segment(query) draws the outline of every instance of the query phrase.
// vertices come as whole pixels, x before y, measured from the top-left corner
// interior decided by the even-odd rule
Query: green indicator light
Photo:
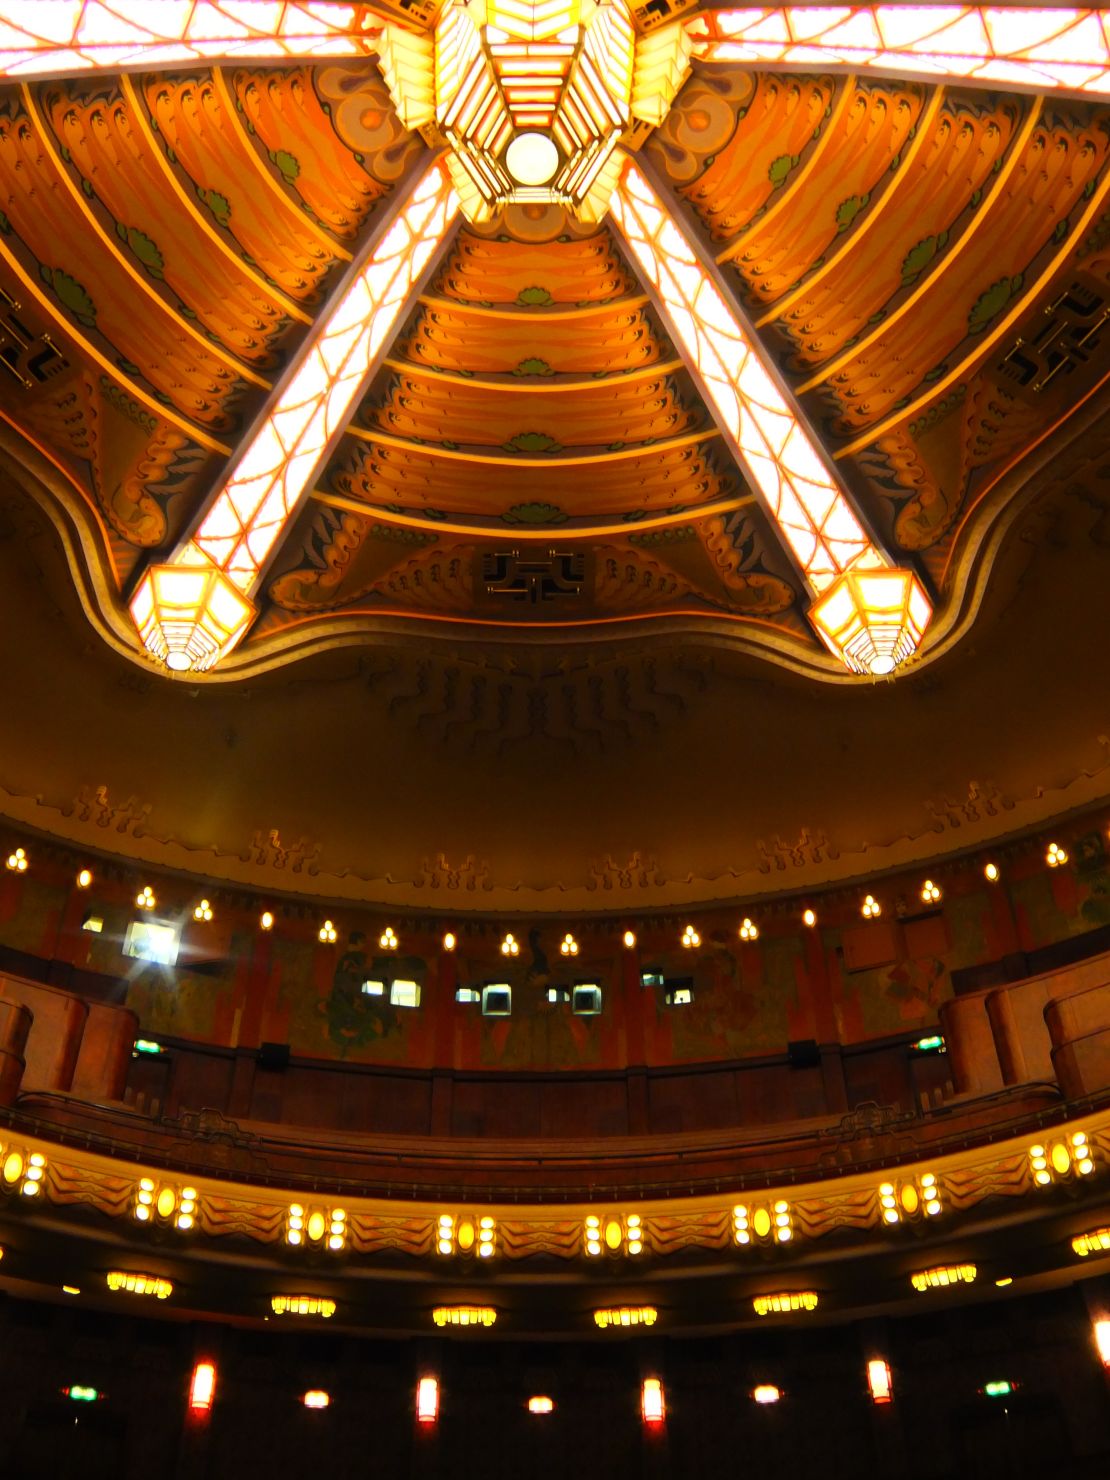
[[[1011,1395],[1014,1390],[1012,1382],[1003,1380],[988,1382],[983,1389],[985,1395],[989,1397],[995,1397]]]
[[[163,1046],[153,1040],[137,1039],[134,1043],[134,1051],[141,1054],[158,1055],[164,1052]]]
[[[912,1045],[913,1049],[919,1052],[940,1052],[945,1050],[945,1037],[938,1035],[931,1035],[918,1040]]]
[[[65,1390],[66,1395],[73,1401],[86,1402],[95,1402],[99,1397],[99,1391],[92,1386],[73,1385]]]

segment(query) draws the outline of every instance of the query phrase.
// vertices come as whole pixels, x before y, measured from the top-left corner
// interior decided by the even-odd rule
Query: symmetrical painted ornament
[[[433,32],[420,34],[393,24],[385,25],[379,45],[379,63],[402,122],[449,146],[448,166],[466,218],[481,223],[509,204],[559,204],[587,223],[603,217],[622,165],[616,145],[635,119],[653,126],[661,122],[688,72],[692,41],[684,25],[676,21],[641,38],[635,32],[627,0],[447,0]]]

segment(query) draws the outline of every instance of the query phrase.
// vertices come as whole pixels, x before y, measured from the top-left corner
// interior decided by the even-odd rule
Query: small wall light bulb
[[[988,882],[997,882],[1000,876],[1000,872],[996,864],[992,862],[988,862],[984,868],[984,875]]]
[[[758,938],[759,932],[757,925],[749,918],[745,917],[739,929],[739,933],[741,940],[748,941],[753,941]]]
[[[1051,842],[1046,851],[1045,859],[1048,866],[1053,868],[1060,867],[1068,861],[1068,854],[1065,849],[1055,842]]]
[[[77,873],[76,882],[78,888],[85,889],[89,888],[92,882],[93,876],[91,870],[84,868]]]
[[[452,952],[456,949],[457,941],[456,935],[451,931],[446,931],[443,937],[442,945],[445,952]]]
[[[260,928],[264,931],[268,931],[272,929],[274,924],[274,917],[273,913],[267,910],[262,913],[260,917]]]
[[[691,949],[700,946],[701,941],[701,937],[692,924],[688,924],[685,929],[681,939],[681,943],[684,948]]]
[[[210,922],[213,918],[213,913],[210,903],[207,899],[201,899],[198,904],[194,907],[193,915],[194,920],[201,922]]]
[[[802,918],[804,925],[811,928],[815,926],[817,922],[817,916],[815,911],[811,908],[806,908],[803,913]]]
[[[334,944],[337,939],[337,931],[331,919],[326,919],[320,928],[318,934],[318,938],[321,943],[330,944]]]
[[[630,950],[634,948],[636,944],[636,934],[630,929],[623,932],[623,944],[625,948]]]
[[[879,917],[881,914],[881,906],[872,894],[868,894],[865,899],[861,907],[861,913],[864,918],[870,919]]]

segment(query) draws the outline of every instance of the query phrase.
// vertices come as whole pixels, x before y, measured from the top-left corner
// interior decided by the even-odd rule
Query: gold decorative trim
[[[870,331],[823,365],[805,381],[795,388],[795,394],[801,396],[827,382],[829,378],[868,350],[911,311],[924,295],[935,290],[943,275],[977,235],[984,223],[989,221],[995,205],[1024,156],[1041,115],[1044,100],[1038,98],[1034,102],[1018,136],[1012,141],[1008,156],[995,178],[988,193],[960,236],[941,261],[935,271],[925,274],[913,290],[898,306],[890,316],[885,318]],[[878,435],[881,429],[873,429],[868,435],[872,438]],[[846,455],[845,449],[835,455]]]
[[[296,1245],[292,1255],[316,1248],[339,1267],[347,1255],[370,1256],[390,1250],[426,1259],[442,1258],[441,1231],[448,1208],[454,1258],[476,1257],[481,1245],[461,1232],[487,1228],[495,1263],[544,1256],[632,1267],[693,1248],[733,1252],[739,1268],[764,1248],[787,1262],[798,1248],[847,1229],[878,1237],[905,1223],[927,1224],[930,1232],[959,1232],[958,1219],[993,1198],[1022,1199],[1046,1196],[1055,1185],[1105,1184],[1110,1156],[1110,1109],[980,1148],[814,1182],[698,1197],[524,1205],[485,1203],[478,1198],[397,1200],[343,1196],[341,1215],[331,1207],[336,1195],[264,1188],[217,1177],[129,1163],[12,1130],[0,1131],[0,1193],[23,1203],[91,1209],[115,1220],[129,1219],[135,1228],[161,1226],[183,1252],[189,1240],[239,1236],[273,1246]],[[345,1233],[338,1250],[327,1241],[335,1216],[342,1216]],[[917,1190],[925,1181],[940,1209],[930,1214]],[[297,1210],[300,1233],[295,1241],[288,1233],[290,1208]],[[1031,1166],[1045,1162],[1050,1181],[1040,1186]],[[182,1200],[188,1200],[189,1222],[181,1227]],[[799,1256],[808,1261],[815,1252],[805,1247]]]
[[[176,331],[183,334],[239,377],[266,391],[271,390],[271,383],[239,359],[218,341],[211,340],[194,324],[177,313],[165,299],[155,291],[144,274],[138,271],[103,226],[90,206],[87,198],[74,182],[58,152],[52,129],[41,113],[30,87],[25,83],[21,89],[24,105],[58,178],[66,189],[81,215],[101,243],[130,280],[139,288],[140,292],[166,316]]]
[[[255,269],[249,266],[192,200],[165,157],[159,141],[152,130],[146,110],[129,75],[125,73],[120,75],[120,86],[144,144],[189,216],[221,254],[232,263],[239,273],[252,282],[257,290],[270,298],[290,318],[305,325],[312,325],[312,316]]]
[[[422,443],[348,422],[344,433],[366,442],[401,449],[416,455],[448,461],[510,469],[518,468],[543,469],[604,465],[641,458],[649,459],[655,456],[721,438],[721,433],[715,425],[677,437],[636,444],[613,451],[566,455],[556,452],[543,457],[527,457],[504,453],[492,448],[486,453],[459,450],[434,443]],[[696,517],[695,513],[688,513],[687,518]]]

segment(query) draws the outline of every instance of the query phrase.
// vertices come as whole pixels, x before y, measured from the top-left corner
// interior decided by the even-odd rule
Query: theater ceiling
[[[928,628],[897,657],[927,664],[972,629],[1000,542],[1038,493],[1045,468],[1101,402],[1110,298],[1110,109],[1092,63],[1080,81],[1011,62],[1006,89],[978,75],[940,81],[828,46],[814,58],[739,31],[738,13],[653,5],[628,14],[636,43],[685,27],[675,97],[653,127],[632,111],[616,144],[612,209],[535,198],[474,210],[444,159],[463,147],[442,121],[410,128],[381,36],[430,37],[431,10],[317,6],[358,14],[348,48],[309,62],[294,41],[266,60],[164,54],[149,37],[91,61],[9,54],[0,99],[0,411],[5,472],[35,498],[57,527],[87,619],[116,651],[151,664],[136,596],[154,571],[206,560],[246,612],[241,631],[197,664],[212,682],[240,680],[332,647],[441,645],[474,657],[490,644],[570,646],[673,640],[756,656],[826,682],[851,678],[814,624],[815,603],[849,567],[903,570],[928,603]],[[360,273],[380,261],[401,228],[428,237],[375,341],[362,346],[341,415],[335,412],[242,579],[213,530],[214,513]],[[700,321],[691,335],[687,310],[635,250],[638,180],[676,227],[790,421],[859,537],[828,535],[829,569],[802,547],[745,437],[750,391],[730,423]],[[412,198],[433,171],[437,230],[413,225]]]

